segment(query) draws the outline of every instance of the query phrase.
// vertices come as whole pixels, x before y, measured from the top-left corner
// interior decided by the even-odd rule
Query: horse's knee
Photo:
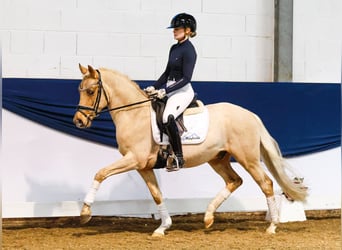
[[[105,168],[101,168],[95,175],[94,179],[101,183],[102,182],[106,179],[114,174],[113,171],[113,169],[109,167],[103,167]]]
[[[98,181],[99,183],[103,182],[106,178],[105,174],[101,171],[97,172],[94,178],[94,180]]]
[[[237,176],[239,177],[234,180],[234,183],[237,189],[239,187],[243,184],[243,179],[239,176]]]

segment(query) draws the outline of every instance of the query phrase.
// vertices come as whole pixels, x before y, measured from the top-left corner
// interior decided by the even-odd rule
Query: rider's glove
[[[154,87],[155,86],[148,86],[148,87],[144,89],[145,93],[150,96],[151,95],[153,95],[156,91]]]
[[[166,92],[165,89],[158,89],[160,90],[156,90],[157,98],[162,99],[166,96]]]

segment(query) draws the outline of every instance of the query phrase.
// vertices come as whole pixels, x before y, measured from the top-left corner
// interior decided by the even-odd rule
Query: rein
[[[153,98],[145,100],[138,102],[129,104],[117,107],[109,109],[105,109],[97,113],[98,114],[105,113],[103,112],[108,112],[121,109],[128,107],[129,107],[137,105],[144,103],[149,102],[153,100]]]
[[[102,91],[103,91],[107,104],[108,107],[109,102],[108,98],[102,83],[101,74],[99,70],[96,70],[99,75],[99,79],[97,83],[99,87],[99,88],[94,105],[93,107],[84,106],[80,105],[77,106],[77,111],[81,113],[83,115],[88,119],[89,119],[89,115],[85,114],[86,113],[82,111],[84,110],[87,110],[94,111],[95,115],[95,117],[99,116],[101,113],[108,112],[125,108],[133,106],[152,101],[155,98],[150,98],[146,100],[141,101],[125,105],[109,109],[107,108],[100,111],[98,111],[99,105],[101,99]]]

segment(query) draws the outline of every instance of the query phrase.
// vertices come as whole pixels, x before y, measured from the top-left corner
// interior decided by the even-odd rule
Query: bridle
[[[77,111],[81,113],[83,115],[89,120],[90,115],[88,115],[84,112],[85,110],[89,111],[93,111],[95,113],[95,117],[99,116],[100,112],[98,110],[100,102],[102,95],[102,91],[104,95],[108,106],[108,98],[106,93],[103,87],[101,76],[101,74],[99,70],[96,70],[99,76],[99,79],[97,83],[96,83],[98,86],[98,90],[97,94],[93,107],[91,107],[80,105],[77,106]],[[88,88],[82,89],[80,86],[79,89],[80,92],[88,90],[86,89]]]
[[[149,98],[149,99],[129,104],[109,109],[108,110],[109,101],[108,97],[102,83],[101,74],[99,70],[96,70],[99,76],[99,79],[97,83],[98,87],[97,95],[93,107],[90,107],[81,105],[77,105],[77,111],[87,118],[87,122],[89,122],[91,115],[88,114],[88,115],[84,112],[85,110],[92,111],[96,114],[94,117],[98,117],[101,113],[108,112],[125,108],[141,104],[146,102],[150,102],[153,98]],[[102,91],[104,95],[107,103],[107,108],[104,109],[100,111],[99,110],[98,111],[100,102],[102,95]],[[85,91],[88,89],[83,89],[80,86],[78,91],[83,92],[81,91]]]

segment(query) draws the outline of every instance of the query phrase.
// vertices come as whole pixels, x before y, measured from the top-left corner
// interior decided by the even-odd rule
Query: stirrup
[[[166,169],[167,172],[171,172],[181,170],[179,169],[183,168],[184,162],[184,160],[182,156],[178,156],[178,158],[176,155],[172,156],[173,160],[172,159],[172,164],[167,164]]]

